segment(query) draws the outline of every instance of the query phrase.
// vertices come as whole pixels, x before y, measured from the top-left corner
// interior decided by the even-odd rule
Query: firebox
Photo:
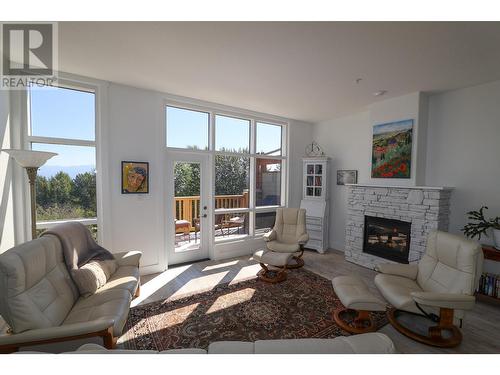
[[[378,217],[369,216],[365,216],[364,237],[363,252],[383,258],[401,263],[408,263],[410,241],[411,223],[403,221]]]

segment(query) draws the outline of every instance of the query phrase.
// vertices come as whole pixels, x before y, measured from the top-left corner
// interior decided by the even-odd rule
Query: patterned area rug
[[[331,281],[302,268],[288,272],[288,279],[282,283],[270,284],[254,279],[231,285],[223,284],[208,292],[193,295],[173,301],[155,302],[131,309],[126,325],[125,333],[120,340],[126,349],[153,350],[163,350],[179,348],[207,348],[211,342],[227,340],[234,341],[252,341],[269,339],[320,338],[331,338],[349,334],[337,326],[333,319],[332,311],[342,305],[333,290]],[[374,317],[378,328],[388,323],[384,313],[376,313]]]

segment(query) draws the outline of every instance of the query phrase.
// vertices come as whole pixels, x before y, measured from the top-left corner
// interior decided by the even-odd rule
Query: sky
[[[406,120],[395,122],[383,124],[375,125],[373,129],[373,134],[376,135],[383,133],[398,131],[407,130],[411,129],[413,125],[413,120],[409,119],[410,120]]]
[[[33,87],[31,91],[31,112],[32,136],[39,136],[76,139],[83,140],[95,140],[95,93],[50,87]],[[206,149],[208,144],[208,129],[209,113],[187,110],[168,106],[166,110],[167,122],[167,142],[170,147],[185,147],[194,145],[201,149]],[[41,175],[48,177],[56,173],[60,169],[67,171],[73,178],[76,173],[95,170],[95,147],[69,146],[33,143],[31,148],[35,150],[55,152],[59,154],[48,161],[40,170]],[[216,115],[216,151],[223,148],[237,151],[241,149],[249,149],[249,130],[250,124],[248,120]],[[258,122],[256,131],[257,153],[268,153],[277,149],[281,148],[281,127]]]

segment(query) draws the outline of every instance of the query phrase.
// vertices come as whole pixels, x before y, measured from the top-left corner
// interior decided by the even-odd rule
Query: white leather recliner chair
[[[397,330],[409,337],[425,344],[443,347],[450,347],[458,345],[462,338],[461,332],[455,324],[463,318],[466,310],[473,309],[475,302],[474,294],[478,284],[482,269],[483,255],[481,246],[476,242],[461,236],[439,231],[435,231],[428,236],[426,252],[418,264],[379,264],[376,270],[380,272],[375,278],[375,284],[383,296],[394,307],[388,311],[389,321]],[[401,323],[402,311],[425,316],[438,324],[428,329],[428,336],[418,333]]]
[[[304,250],[304,246],[310,238],[306,229],[306,210],[298,208],[277,208],[276,213],[275,225],[272,230],[264,235],[267,249],[272,252],[293,254],[292,260],[293,264],[287,264],[286,269],[292,269],[302,267],[304,264],[302,257]]]

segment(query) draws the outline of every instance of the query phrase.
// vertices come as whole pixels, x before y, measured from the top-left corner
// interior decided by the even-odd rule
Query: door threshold
[[[171,269],[184,266],[193,264],[210,260],[209,258],[203,258],[203,259],[192,261],[180,263],[178,263],[168,267],[170,269]]]

